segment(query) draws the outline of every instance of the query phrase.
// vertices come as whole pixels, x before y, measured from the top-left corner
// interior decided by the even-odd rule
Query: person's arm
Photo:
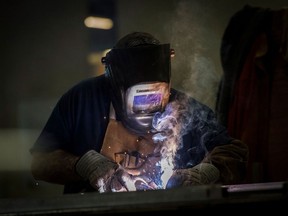
[[[245,180],[248,160],[248,156],[249,152],[248,150],[248,146],[240,140],[234,139],[229,144],[216,146],[204,159],[202,162],[206,163],[210,163],[214,165],[220,172],[220,177],[218,182],[222,184],[236,184],[241,183]]]
[[[41,180],[46,181],[51,183],[62,184],[83,180],[75,171],[75,164],[80,158],[72,154],[62,150],[55,150],[50,152],[39,152],[33,151],[32,156],[31,170],[33,177],[37,180]]]
[[[205,157],[201,162],[192,168],[180,169],[175,170],[168,182],[166,188],[170,188],[180,186],[202,185],[207,184],[213,184],[217,183],[222,184],[237,184],[242,183],[245,179],[246,175],[246,171],[248,159],[248,148],[246,144],[239,140],[235,139],[229,143],[224,145],[219,145],[215,147]]]
[[[31,170],[32,174],[35,179],[57,184],[63,184],[79,181],[84,181],[88,180],[93,188],[94,188],[100,192],[107,192],[113,189],[118,190],[122,189],[127,190],[129,189],[125,183],[132,177],[128,173],[121,168],[118,164],[112,161],[94,150],[90,150],[88,151],[80,157],[75,156],[72,154],[62,150],[56,150],[51,152],[33,152],[32,154],[33,156],[31,166]],[[115,186],[115,189],[110,187]]]

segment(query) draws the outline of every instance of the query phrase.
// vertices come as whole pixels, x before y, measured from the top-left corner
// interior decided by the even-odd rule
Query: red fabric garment
[[[252,48],[246,59],[239,77],[235,84],[234,94],[234,98],[231,104],[228,115],[228,123],[227,127],[230,134],[246,143],[249,148],[249,158],[247,179],[250,181],[258,181],[263,178],[262,167],[265,162],[265,158],[268,140],[269,120],[270,86],[270,76],[264,65],[263,58],[267,51],[267,39],[265,34],[261,34],[256,38]]]
[[[270,115],[269,145],[267,153],[267,166],[265,174],[265,178],[271,181],[281,181],[288,180],[288,171],[287,167],[288,163],[288,146],[287,142],[288,138],[288,88],[288,52],[287,48],[288,44],[288,8],[273,12],[273,21],[271,25],[271,40],[270,44],[271,50],[270,59],[271,70],[273,73],[273,79],[271,92]]]
[[[263,182],[284,181],[288,181],[288,172],[287,168],[288,162],[288,147],[287,143],[288,137],[288,61],[287,52],[288,30],[288,10],[283,10],[271,12],[271,19],[267,24],[267,28],[263,34],[258,34],[245,60],[240,74],[234,85],[233,93],[234,97],[229,108],[227,128],[231,135],[241,140],[249,146],[249,157],[247,178],[247,182]]]

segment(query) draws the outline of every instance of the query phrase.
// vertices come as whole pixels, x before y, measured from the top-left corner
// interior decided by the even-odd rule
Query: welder
[[[248,153],[248,148],[244,143],[231,137],[223,126],[218,123],[214,114],[210,108],[184,93],[171,87],[171,59],[175,53],[169,44],[161,44],[159,40],[147,32],[132,32],[121,38],[102,60],[106,70],[102,75],[88,78],[78,83],[66,92],[58,101],[39,136],[30,150],[32,156],[31,171],[35,179],[64,185],[64,193],[123,191],[166,189],[175,187],[208,184],[228,184],[241,183],[245,178]]]

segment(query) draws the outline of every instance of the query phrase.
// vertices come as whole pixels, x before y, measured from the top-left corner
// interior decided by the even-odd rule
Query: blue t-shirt
[[[89,150],[93,149],[99,152],[101,149],[105,134],[108,125],[111,101],[109,85],[104,74],[100,76],[89,78],[80,82],[65,93],[56,104],[46,124],[31,150],[32,151],[52,151],[58,149],[62,149],[78,156],[82,155]],[[174,89],[171,89],[170,103],[174,101],[178,105],[178,123],[184,124],[181,130],[181,137],[178,150],[175,159],[175,168],[185,168],[192,167],[200,162],[204,157],[206,153],[212,150],[215,146],[227,144],[233,139],[227,133],[226,129],[221,125],[217,121],[213,111],[211,109],[185,94]],[[68,184],[64,188],[64,193],[72,193],[94,191],[89,182],[83,182]]]

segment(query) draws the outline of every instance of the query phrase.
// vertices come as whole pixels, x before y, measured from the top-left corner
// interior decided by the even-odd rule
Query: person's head
[[[106,69],[105,73],[111,85],[111,93],[113,106],[116,113],[117,119],[121,121],[125,127],[138,134],[144,134],[150,131],[153,117],[156,112],[162,111],[168,102],[169,98],[171,71],[171,61],[170,63],[171,53],[170,44],[161,44],[159,40],[154,37],[150,34],[145,32],[133,32],[121,38],[102,60]]]

